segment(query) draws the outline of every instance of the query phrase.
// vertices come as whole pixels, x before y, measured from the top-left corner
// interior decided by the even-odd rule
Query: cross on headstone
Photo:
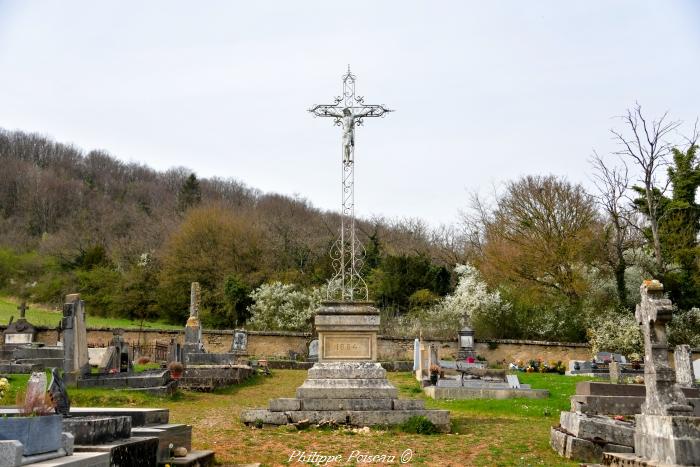
[[[333,104],[315,105],[308,111],[316,117],[329,117],[334,119],[334,124],[342,128],[342,203],[340,236],[331,249],[331,256],[335,274],[329,282],[327,298],[344,301],[368,300],[368,288],[360,273],[364,256],[364,248],[355,235],[354,190],[354,164],[355,128],[363,124],[364,118],[381,117],[392,111],[383,105],[365,104],[364,98],[355,94],[355,78],[348,65],[348,71],[343,77],[343,95],[335,98]]]
[[[18,308],[19,314],[19,319],[26,319],[26,311],[27,307],[26,306],[26,302],[23,301],[17,308]]]
[[[646,400],[642,407],[642,414],[649,415],[691,415],[693,410],[680,388],[676,383],[675,371],[670,367],[668,359],[668,345],[666,333],[666,325],[671,320],[673,309],[671,300],[664,297],[662,284],[656,280],[644,281],[640,289],[642,299],[636,308],[635,316],[644,336],[645,355],[644,359],[645,367]]]

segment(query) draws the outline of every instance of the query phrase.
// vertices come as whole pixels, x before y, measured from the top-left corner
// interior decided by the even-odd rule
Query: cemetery
[[[0,3],[0,97],[0,467],[173,467],[317,465],[700,467],[700,121],[697,116],[697,43],[698,6],[683,0],[669,4],[579,5],[448,1],[439,6],[392,0],[371,5],[272,1],[265,5],[223,2],[77,6],[72,0],[56,5],[11,0]],[[309,106],[321,88],[333,85],[331,100]]]

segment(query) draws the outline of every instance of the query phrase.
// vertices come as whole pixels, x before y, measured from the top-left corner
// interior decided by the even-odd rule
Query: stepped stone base
[[[424,416],[433,422],[440,431],[450,432],[449,410],[425,410],[423,400],[398,400],[398,390],[386,380],[386,370],[377,362],[325,362],[316,364],[309,370],[307,379],[296,391],[297,398],[283,398],[271,400],[268,409],[254,409],[244,410],[241,415],[242,421],[247,424],[261,423],[272,425],[280,425],[307,420],[312,424],[327,421],[355,426],[394,425],[401,424],[413,416]]]

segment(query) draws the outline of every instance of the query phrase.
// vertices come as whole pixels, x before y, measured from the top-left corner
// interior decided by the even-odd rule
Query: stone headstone
[[[691,349],[689,345],[677,345],[674,351],[674,359],[677,384],[682,387],[695,387],[695,378],[693,366],[691,362]]]
[[[41,401],[40,405],[43,406],[43,401],[45,397],[47,389],[47,380],[45,372],[41,371],[32,372],[27,384],[25,396],[25,407],[32,407],[32,401]]]
[[[609,364],[609,376],[611,384],[619,384],[621,379],[621,367],[619,362],[615,361],[611,361]]]
[[[247,350],[247,332],[240,330],[239,331],[235,331],[233,339],[231,348],[231,352],[238,353],[245,353]]]
[[[700,359],[697,359],[693,361],[693,369],[696,380],[700,379]]]
[[[314,339],[310,342],[309,347],[308,356],[308,360],[313,362],[318,361],[319,342],[318,339]]]
[[[90,370],[88,352],[84,302],[80,298],[80,294],[71,294],[66,296],[61,324],[64,352],[64,360],[63,367],[65,378],[68,382],[74,382],[83,375],[89,373]]]

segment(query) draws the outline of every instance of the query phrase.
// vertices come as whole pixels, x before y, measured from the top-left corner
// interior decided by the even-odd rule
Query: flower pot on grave
[[[63,424],[61,415],[46,415],[44,416],[33,416],[29,417],[19,416],[4,417],[0,418],[0,440],[17,440],[21,442],[24,448],[23,455],[26,456],[56,451],[62,447],[62,430]]]
[[[438,378],[438,374],[436,373],[431,373],[430,375],[430,379],[431,385],[435,386],[437,384]]]

